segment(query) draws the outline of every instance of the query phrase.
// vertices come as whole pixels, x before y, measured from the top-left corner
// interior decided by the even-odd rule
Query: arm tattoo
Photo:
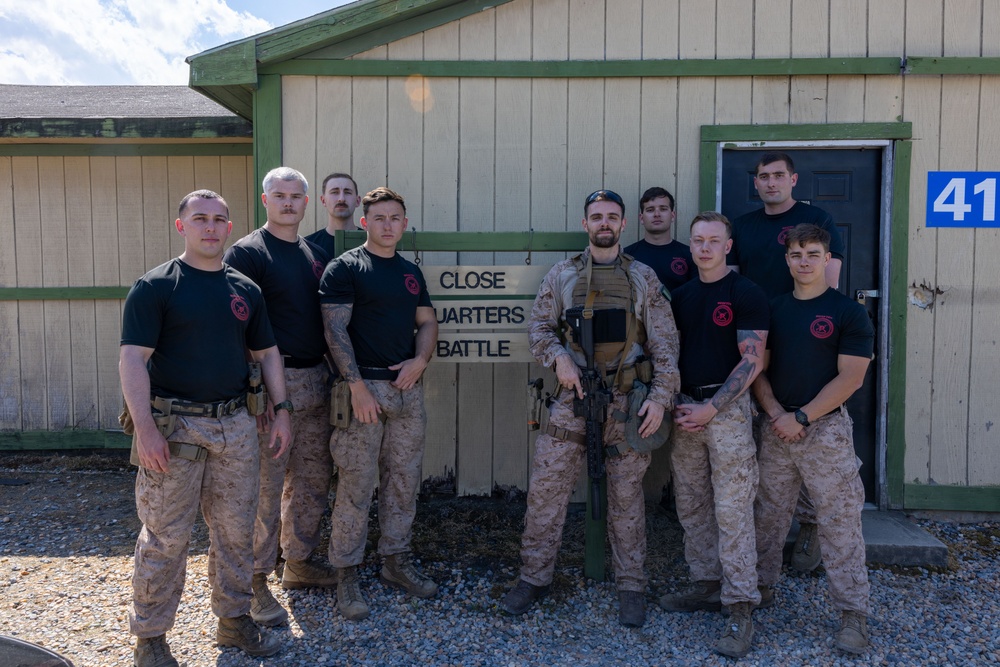
[[[352,311],[352,304],[323,304],[321,308],[324,325],[325,338],[333,359],[343,378],[350,383],[362,380],[356,361],[352,343],[347,331],[347,327],[351,319]]]
[[[742,354],[748,354],[757,357],[762,357],[764,352],[763,345],[764,341],[757,331],[749,330],[737,330],[737,343]]]
[[[711,400],[713,406],[720,411],[727,405],[738,397],[746,390],[756,373],[757,364],[749,359],[744,358],[730,374],[726,380]]]

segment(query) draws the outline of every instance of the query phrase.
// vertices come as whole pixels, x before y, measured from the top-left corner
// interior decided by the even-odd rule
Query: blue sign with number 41
[[[927,197],[927,227],[1000,227],[997,218],[996,193],[1000,172],[928,172]]]

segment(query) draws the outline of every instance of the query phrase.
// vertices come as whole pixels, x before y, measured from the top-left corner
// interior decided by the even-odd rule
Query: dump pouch
[[[249,368],[249,387],[246,399],[248,413],[252,416],[257,416],[262,414],[266,411],[267,405],[267,391],[262,379],[262,368],[260,363],[256,362],[252,362],[248,364]]]
[[[152,403],[161,406],[165,406],[165,411],[152,407],[152,416],[157,429],[166,440],[176,431],[176,415],[170,414],[171,399],[155,398]],[[133,421],[129,412],[127,404],[125,404],[122,412],[119,416],[119,421],[126,435],[132,435],[132,441],[130,455],[130,464],[140,466],[137,450],[137,438]],[[208,452],[197,446],[198,450],[203,450],[205,454],[201,455],[195,452],[186,452],[181,453],[175,452],[177,443],[169,443],[171,455],[194,460],[204,460]],[[186,445],[186,447],[196,447],[193,445]],[[192,458],[200,455],[202,458]]]
[[[639,428],[644,418],[637,414],[648,397],[648,386],[636,379],[633,383],[633,389],[628,394],[628,415],[625,424],[625,438],[627,447],[641,453],[650,452],[662,446],[669,438],[672,426],[672,418],[668,411],[664,411],[664,417],[658,430],[650,436],[644,438],[639,435]]]

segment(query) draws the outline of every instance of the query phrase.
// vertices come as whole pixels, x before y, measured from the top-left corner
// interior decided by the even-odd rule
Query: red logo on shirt
[[[834,325],[831,317],[829,316],[818,315],[811,325],[810,327],[810,331],[815,338],[821,339],[825,339],[831,336],[834,332]]]
[[[420,285],[414,274],[405,274],[405,285],[407,289],[410,293],[415,295],[419,294],[420,290]]]
[[[312,263],[313,272],[317,280],[321,278],[324,271],[325,267],[321,261],[315,260]]]
[[[671,263],[670,267],[673,272],[677,275],[686,275],[688,272],[688,264],[686,259],[678,257],[674,259]]]
[[[782,246],[785,246],[787,236],[789,232],[793,227],[789,226],[783,228],[777,237],[777,243]]]
[[[713,321],[716,325],[724,327],[730,325],[733,320],[733,312],[731,308],[728,304],[723,303],[718,305],[713,312]]]
[[[250,312],[249,307],[245,299],[241,296],[237,294],[231,294],[231,308],[234,315],[241,321],[245,321],[249,318]]]

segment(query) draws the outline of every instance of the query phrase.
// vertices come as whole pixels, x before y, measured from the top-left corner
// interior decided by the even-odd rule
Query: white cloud
[[[265,31],[272,27],[269,23],[248,13],[234,10],[223,0],[170,0],[164,3],[145,0],[39,0],[29,3],[18,0],[0,0],[0,34],[4,35],[0,49],[0,80],[6,83],[59,84],[99,84],[130,83],[155,85],[187,83],[189,70],[184,61],[186,57],[223,43]]]

